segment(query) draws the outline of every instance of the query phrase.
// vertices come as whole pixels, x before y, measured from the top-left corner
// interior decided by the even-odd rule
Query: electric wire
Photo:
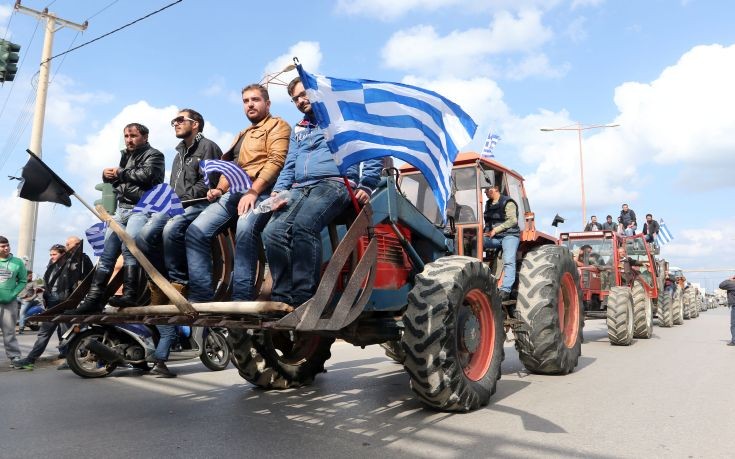
[[[103,12],[119,1],[120,0],[114,0],[111,2],[106,6],[91,16],[86,19],[85,22],[87,22],[90,20]]]

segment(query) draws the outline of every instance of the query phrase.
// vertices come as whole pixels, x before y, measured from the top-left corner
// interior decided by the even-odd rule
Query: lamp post
[[[581,202],[582,206],[583,222],[583,228],[586,223],[586,205],[584,181],[583,151],[582,146],[582,131],[594,129],[619,127],[619,124],[584,125],[578,122],[576,124],[554,128],[540,128],[540,130],[544,132],[559,131],[577,131],[578,135],[580,171]]]

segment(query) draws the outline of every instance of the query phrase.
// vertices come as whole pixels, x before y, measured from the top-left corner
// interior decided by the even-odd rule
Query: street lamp
[[[578,135],[580,164],[580,175],[581,197],[583,220],[583,228],[586,224],[586,202],[585,198],[584,175],[583,159],[582,140],[582,131],[601,128],[611,128],[620,126],[617,124],[585,125],[584,125],[578,122],[576,124],[555,128],[540,128],[540,130],[544,132],[559,131],[577,131]]]

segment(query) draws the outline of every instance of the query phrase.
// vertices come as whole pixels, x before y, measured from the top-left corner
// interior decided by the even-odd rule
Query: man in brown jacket
[[[208,190],[207,197],[211,204],[194,220],[186,232],[186,249],[189,273],[189,300],[193,302],[208,302],[213,298],[211,242],[213,238],[230,224],[237,216],[236,247],[233,280],[232,301],[253,301],[258,293],[254,291],[256,267],[261,240],[260,234],[270,217],[270,213],[254,213],[253,209],[262,201],[268,197],[283,166],[288,148],[291,129],[287,122],[270,114],[270,101],[267,89],[257,84],[251,84],[242,89],[244,111],[251,125],[239,133],[222,159],[236,162],[247,174],[252,182],[252,187],[245,192],[229,192],[230,185],[223,174],[215,188]]]

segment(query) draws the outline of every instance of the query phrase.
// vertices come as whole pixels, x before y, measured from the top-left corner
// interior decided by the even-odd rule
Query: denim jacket
[[[349,167],[345,174],[341,173],[326,142],[323,131],[306,117],[297,124],[292,132],[288,151],[284,167],[279,176],[272,191],[280,191],[287,190],[294,186],[301,186],[311,184],[323,179],[336,178],[346,176],[354,186],[371,194],[379,182],[382,168],[382,161],[378,159],[369,160],[362,162],[362,177],[360,173],[360,164],[356,164]]]

